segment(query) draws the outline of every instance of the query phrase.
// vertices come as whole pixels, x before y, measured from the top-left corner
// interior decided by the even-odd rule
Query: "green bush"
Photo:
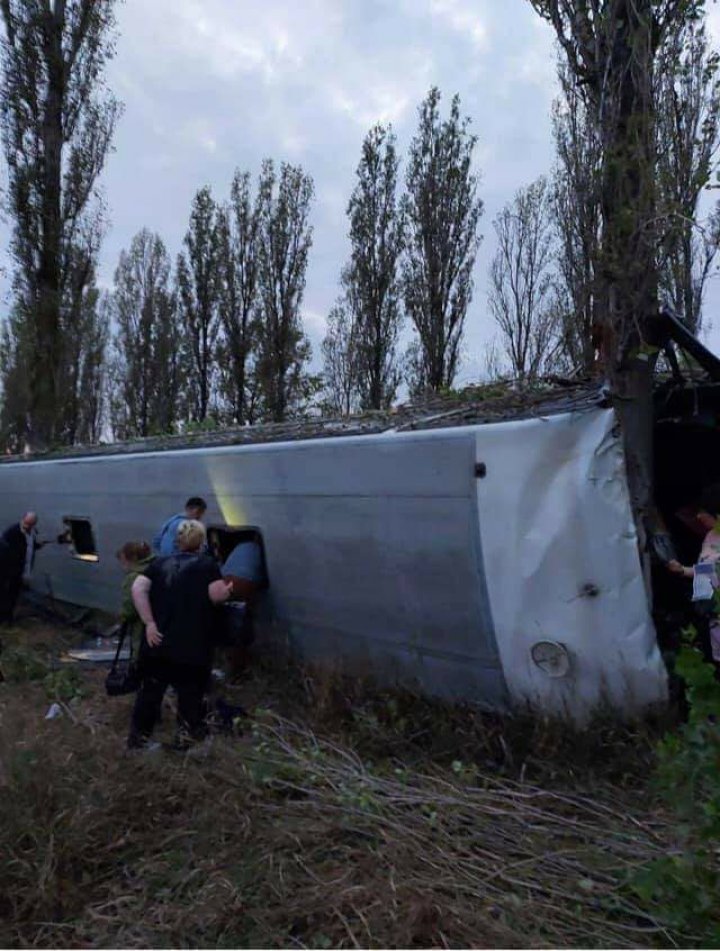
[[[687,721],[677,730],[666,735],[659,743],[655,785],[661,797],[677,816],[677,849],[647,866],[631,879],[632,890],[669,926],[695,938],[705,946],[720,947],[720,683],[716,680],[714,666],[705,661],[701,652],[694,645],[695,631],[685,631],[683,645],[676,660],[675,672],[684,679],[689,710]]]
[[[0,658],[5,679],[12,684],[31,682],[41,682],[49,699],[55,701],[69,701],[84,696],[83,681],[80,671],[75,666],[64,666],[54,670],[42,654],[37,651],[24,646],[14,646],[6,649]]]
[[[22,646],[16,646],[5,649],[0,657],[0,662],[5,679],[10,683],[18,683],[42,680],[47,676],[49,669],[47,662],[35,651]]]
[[[85,693],[81,674],[76,667],[67,666],[47,673],[43,682],[48,698],[54,701],[69,701],[83,697]]]

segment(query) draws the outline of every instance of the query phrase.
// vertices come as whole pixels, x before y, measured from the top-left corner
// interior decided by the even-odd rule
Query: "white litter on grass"
[[[59,717],[63,715],[63,711],[61,707],[58,703],[52,703],[47,712],[44,719],[51,720]]]
[[[63,662],[75,661],[97,663],[101,663],[114,660],[116,653],[116,648],[111,649],[84,649],[70,650],[63,654],[61,658]],[[129,659],[130,654],[128,649],[124,649],[121,653],[119,659]]]

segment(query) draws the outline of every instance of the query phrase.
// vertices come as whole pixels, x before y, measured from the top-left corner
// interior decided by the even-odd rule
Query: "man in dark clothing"
[[[20,521],[7,528],[0,537],[0,623],[11,624],[23,581],[29,579],[34,563],[36,551],[46,543],[37,540],[37,515],[33,512],[26,512]]]
[[[157,721],[163,697],[169,685],[177,691],[178,723],[181,733],[194,739],[202,738],[205,732],[203,699],[208,687],[212,663],[215,617],[214,606],[229,598],[231,584],[223,580],[218,565],[210,556],[201,553],[205,540],[205,527],[199,521],[185,520],[177,530],[179,553],[155,559],[135,581],[132,587],[133,602],[145,627],[145,639],[139,657],[141,684],[134,706],[128,742],[130,749],[146,746]]]

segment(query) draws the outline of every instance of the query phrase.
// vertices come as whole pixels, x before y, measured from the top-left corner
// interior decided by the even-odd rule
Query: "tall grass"
[[[667,814],[649,801],[645,784],[650,744],[640,731],[628,732],[608,724],[594,733],[594,746],[554,724],[507,723],[405,695],[360,690],[348,682],[307,673],[259,669],[230,693],[255,710],[243,733],[213,739],[189,754],[126,755],[123,745],[130,700],[104,698],[101,673],[86,673],[82,691],[63,704],[64,717],[45,722],[48,695],[41,680],[0,684],[0,943],[10,946],[177,947],[653,947],[692,943],[693,935],[673,933],[634,901],[626,883],[637,869],[674,849],[674,828]]]

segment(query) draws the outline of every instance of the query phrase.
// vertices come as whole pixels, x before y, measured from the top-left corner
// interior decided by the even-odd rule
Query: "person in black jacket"
[[[128,740],[128,748],[141,748],[147,745],[157,720],[167,686],[173,686],[177,693],[179,746],[205,735],[204,700],[210,681],[216,619],[214,606],[229,598],[233,582],[223,580],[219,567],[212,557],[202,552],[206,539],[205,527],[198,520],[185,520],[176,531],[179,553],[154,559],[132,585],[132,598],[146,632],[139,659],[141,683],[134,706]]]
[[[31,573],[37,550],[46,543],[37,540],[37,525],[38,519],[36,513],[30,511],[25,513],[20,521],[8,527],[0,537],[0,623],[12,624],[14,612],[23,581],[28,579]]]

